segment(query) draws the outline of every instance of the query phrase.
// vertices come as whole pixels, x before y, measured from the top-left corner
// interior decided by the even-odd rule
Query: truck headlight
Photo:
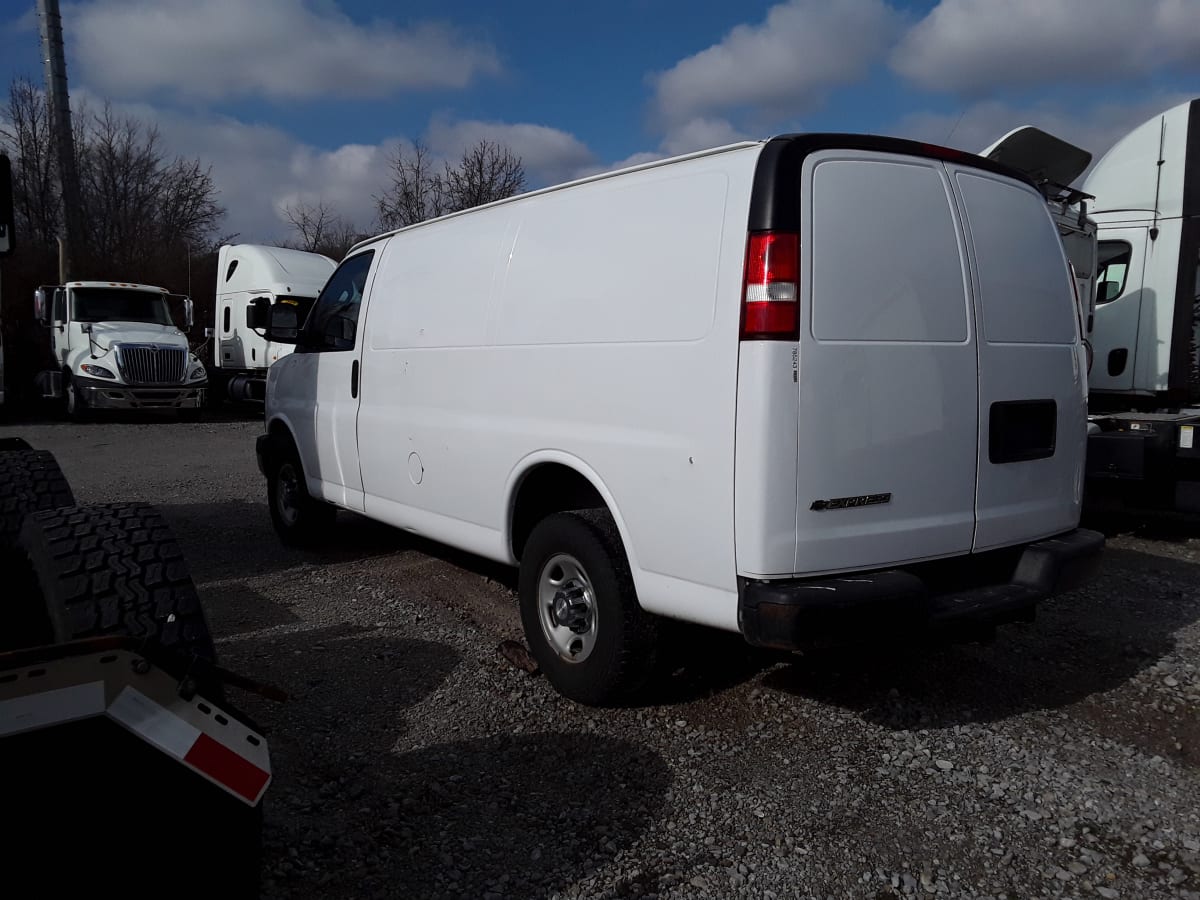
[[[110,379],[115,379],[115,374],[107,368],[93,364],[85,363],[80,366],[81,371],[89,375],[96,377]]]
[[[206,376],[206,370],[202,364],[197,364],[190,372],[188,378],[189,381],[193,381],[201,379]]]

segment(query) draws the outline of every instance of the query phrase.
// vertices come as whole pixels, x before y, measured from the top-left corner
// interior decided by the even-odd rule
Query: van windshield
[[[112,321],[141,322],[169,326],[173,323],[165,295],[147,291],[105,288],[74,288],[71,292],[71,316],[73,321],[84,322],[101,322]]]

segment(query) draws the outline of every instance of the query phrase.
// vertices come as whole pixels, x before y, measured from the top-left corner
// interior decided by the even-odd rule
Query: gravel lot
[[[1044,606],[1036,624],[1007,627],[990,646],[896,648],[802,658],[753,653],[735,637],[679,629],[671,638],[677,668],[639,708],[599,711],[571,705],[497,652],[501,640],[520,637],[511,573],[343,513],[322,553],[287,551],[273,537],[252,447],[260,422],[225,420],[192,425],[170,422],[5,426],[0,431],[56,453],[81,503],[140,499],[160,505],[184,547],[226,665],[283,687],[293,698],[284,706],[235,693],[235,699],[268,733],[276,775],[266,805],[264,895],[272,897],[865,897],[1200,897],[1200,525],[1131,527],[1112,535],[1100,579]]]

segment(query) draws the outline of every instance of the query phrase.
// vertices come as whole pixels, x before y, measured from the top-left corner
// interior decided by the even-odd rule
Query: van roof
[[[996,172],[1036,187],[1028,174],[998,162],[967,152],[934,144],[878,135],[846,133],[788,133],[759,140],[744,141],[664,158],[600,173],[543,188],[388,231],[359,242],[346,251],[348,256],[370,245],[399,233],[434,222],[541,195],[634,172],[667,166],[678,162],[758,147],[772,147],[776,155],[773,165],[769,167],[771,174],[783,166],[791,174],[793,165],[815,150],[842,148],[934,157]],[[797,182],[793,179],[772,179],[770,184],[755,183],[756,206],[765,209],[767,219],[780,206],[776,201],[781,190],[789,190]],[[751,226],[757,217],[752,211]]]
[[[450,213],[431,219],[387,231],[363,240],[352,246],[347,252],[347,256],[366,246],[394,235],[426,224],[509,203],[519,200],[542,195],[583,184],[600,181],[633,172],[651,169],[686,160],[706,157],[748,148],[763,144],[765,140],[738,142],[689,153],[653,160],[608,171],[601,172],[516,195],[489,203]]]

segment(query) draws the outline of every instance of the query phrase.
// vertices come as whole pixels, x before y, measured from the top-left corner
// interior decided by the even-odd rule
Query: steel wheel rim
[[[551,648],[563,661],[572,664],[583,663],[595,648],[598,623],[597,609],[593,584],[582,564],[573,556],[561,553],[553,556],[544,563],[538,577],[537,596],[539,619],[544,637]]]
[[[291,463],[285,463],[280,466],[277,476],[275,496],[276,506],[281,518],[288,527],[296,525],[299,515],[299,483],[296,471]]]

